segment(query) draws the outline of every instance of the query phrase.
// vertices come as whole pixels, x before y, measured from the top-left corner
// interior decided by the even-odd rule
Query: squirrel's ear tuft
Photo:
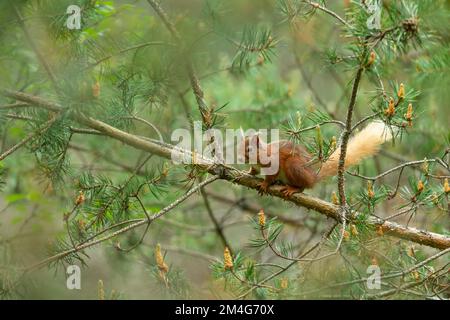
[[[239,130],[240,134],[240,137],[243,138],[245,137],[245,135],[244,131],[242,127],[241,126]]]
[[[256,133],[250,136],[250,144],[258,147],[260,142],[259,135],[260,134]]]

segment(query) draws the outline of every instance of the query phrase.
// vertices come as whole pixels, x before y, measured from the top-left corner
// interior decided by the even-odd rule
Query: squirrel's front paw
[[[262,181],[262,182],[258,184],[258,188],[259,188],[258,192],[261,196],[268,193],[269,183],[265,181]]]

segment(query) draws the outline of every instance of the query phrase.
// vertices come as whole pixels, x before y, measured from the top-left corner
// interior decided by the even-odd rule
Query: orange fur
[[[304,189],[313,188],[315,184],[323,178],[336,175],[338,170],[338,166],[340,154],[339,146],[321,167],[317,174],[310,162],[312,158],[305,148],[299,145],[295,145],[289,141],[276,141],[269,144],[264,143],[257,135],[246,137],[240,148],[240,152],[245,158],[245,162],[248,163],[249,159],[250,150],[256,150],[268,154],[273,156],[273,152],[277,152],[280,167],[276,173],[271,175],[265,175],[265,179],[260,185],[260,194],[266,193],[270,185],[274,183],[278,180],[286,184],[282,192],[284,196],[288,197],[296,192],[303,192]],[[345,168],[357,164],[362,160],[377,153],[381,145],[392,138],[392,134],[383,122],[376,121],[369,124],[352,138],[348,141]],[[258,156],[257,161],[257,167],[263,167]]]

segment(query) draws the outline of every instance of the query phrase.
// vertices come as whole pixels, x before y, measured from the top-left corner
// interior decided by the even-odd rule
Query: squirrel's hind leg
[[[288,185],[293,186],[298,188],[302,191],[306,188],[312,188],[316,181],[316,176],[315,172],[308,167],[304,165],[306,164],[298,157],[291,157],[286,160],[284,169],[288,184]]]
[[[288,185],[282,188],[281,192],[283,195],[283,196],[288,198],[292,196],[295,193],[299,193],[303,192],[304,188],[300,188]]]

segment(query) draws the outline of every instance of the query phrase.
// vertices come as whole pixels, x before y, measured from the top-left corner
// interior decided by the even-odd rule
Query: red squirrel
[[[312,157],[303,146],[297,145],[289,141],[283,140],[277,141],[267,144],[256,134],[245,137],[239,148],[239,154],[244,155],[245,163],[249,163],[250,152],[257,151],[257,161],[256,166],[260,168],[265,166],[261,163],[259,155],[264,154],[272,156],[272,150],[278,153],[278,158],[279,162],[278,171],[274,174],[266,175],[264,181],[259,184],[259,194],[267,193],[269,186],[278,180],[287,185],[282,192],[284,196],[288,197],[297,192],[302,192],[306,189],[313,188],[322,178],[333,176],[337,174],[340,154],[340,145],[318,169],[313,168]],[[376,121],[369,124],[362,130],[349,140],[347,147],[347,152],[345,164],[345,168],[357,164],[366,157],[376,154],[383,143],[391,139],[392,135],[383,122]],[[255,173],[253,166],[250,172]]]

